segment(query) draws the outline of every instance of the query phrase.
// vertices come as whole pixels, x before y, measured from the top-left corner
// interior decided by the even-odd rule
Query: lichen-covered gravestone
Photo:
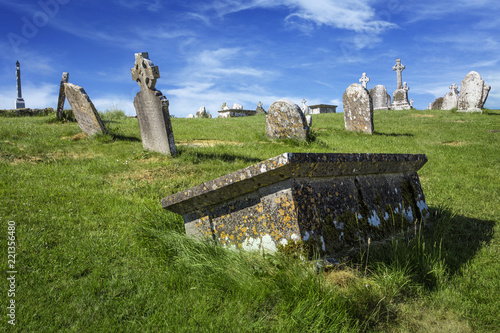
[[[300,107],[291,101],[283,100],[278,100],[269,107],[267,116],[266,117],[266,135],[272,139],[279,139],[283,138],[303,140],[308,138],[311,119],[310,116],[306,117]]]
[[[65,94],[72,109],[73,114],[79,125],[82,130],[89,135],[92,135],[98,133],[106,133],[105,127],[95,107],[86,92],[82,87],[69,83],[64,83]]]
[[[475,71],[470,71],[472,72],[468,73],[462,82],[461,88],[461,92],[458,105],[458,112],[478,112],[482,113],[482,109],[490,91],[491,87],[484,82],[479,74]]]
[[[372,134],[374,129],[373,120],[373,107],[371,98],[367,90],[360,84],[354,83],[348,87],[343,95],[343,102],[344,114],[345,128],[350,131],[360,131],[368,134]]]
[[[69,77],[69,73],[65,72],[63,72],[60,85],[60,89],[56,114],[57,118],[62,118],[66,95],[65,97],[65,92],[64,83],[68,83]]]
[[[387,93],[387,90],[385,86],[381,85],[377,85],[372,89],[370,89],[370,95],[372,99],[373,109],[374,110],[389,110],[390,102],[390,97]]]
[[[459,96],[458,93],[458,85],[454,84],[450,86],[449,87],[451,91],[449,92],[443,97],[442,110],[451,110],[458,107]]]
[[[160,76],[158,67],[153,65],[152,61],[150,60],[147,52],[135,54],[135,61],[134,68],[131,69],[132,79],[138,83],[141,89],[134,99],[134,104],[137,114],[142,141],[144,149],[153,151],[173,156],[176,154],[176,149],[169,112],[169,101],[160,91],[155,89],[156,81]]]

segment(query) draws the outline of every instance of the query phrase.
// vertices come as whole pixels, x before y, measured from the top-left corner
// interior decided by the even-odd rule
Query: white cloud
[[[265,8],[288,7],[291,12],[284,20],[289,24],[294,24],[301,28],[311,29],[309,23],[313,23],[319,26],[324,25],[336,28],[350,30],[358,32],[367,32],[378,33],[397,26],[393,23],[378,19],[377,18],[375,11],[370,5],[371,1],[367,0],[336,1],[332,0],[251,0],[247,1],[233,0],[218,0],[213,3],[213,7],[217,12],[219,16],[224,16],[233,13],[249,9],[258,8]]]

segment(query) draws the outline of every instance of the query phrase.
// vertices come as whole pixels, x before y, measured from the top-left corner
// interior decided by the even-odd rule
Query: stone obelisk
[[[18,60],[16,63],[17,88],[17,96],[18,94],[16,101],[16,109],[20,109],[25,108],[25,102],[22,97],[21,84],[20,64]]]

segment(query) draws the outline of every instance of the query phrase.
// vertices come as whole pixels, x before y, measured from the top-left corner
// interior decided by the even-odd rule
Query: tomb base
[[[374,242],[386,239],[390,236],[409,229],[416,230],[425,222],[428,210],[417,172],[427,161],[426,155],[286,153],[162,199],[163,208],[182,215],[185,223],[186,234],[194,236],[213,239],[225,246],[253,250],[273,251],[307,245],[318,254],[340,257],[370,240]]]

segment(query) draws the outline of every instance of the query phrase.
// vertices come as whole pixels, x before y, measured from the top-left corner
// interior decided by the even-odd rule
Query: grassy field
[[[236,119],[171,119],[179,154],[172,158],[143,150],[137,121],[117,112],[105,113],[103,119],[111,134],[87,138],[75,122],[57,123],[54,115],[33,117],[0,117],[0,221],[2,294],[1,331],[37,332],[326,332],[496,332],[500,326],[500,238],[500,110],[486,110],[485,114],[466,114],[449,111],[375,111],[375,132],[372,136],[344,131],[343,114],[313,115],[314,143],[270,142],[265,136],[265,118],[261,116]],[[227,250],[215,244],[194,241],[184,236],[182,218],[161,209],[161,198],[285,152],[425,153],[429,161],[419,172],[434,226],[413,239],[392,241],[384,246],[360,251],[359,258],[339,266],[317,270],[317,265],[280,254],[268,255]],[[8,296],[8,239],[13,233],[16,238],[15,297]],[[7,308],[11,299],[15,299],[15,326],[8,323]],[[9,221],[15,222],[15,235],[9,228]]]

